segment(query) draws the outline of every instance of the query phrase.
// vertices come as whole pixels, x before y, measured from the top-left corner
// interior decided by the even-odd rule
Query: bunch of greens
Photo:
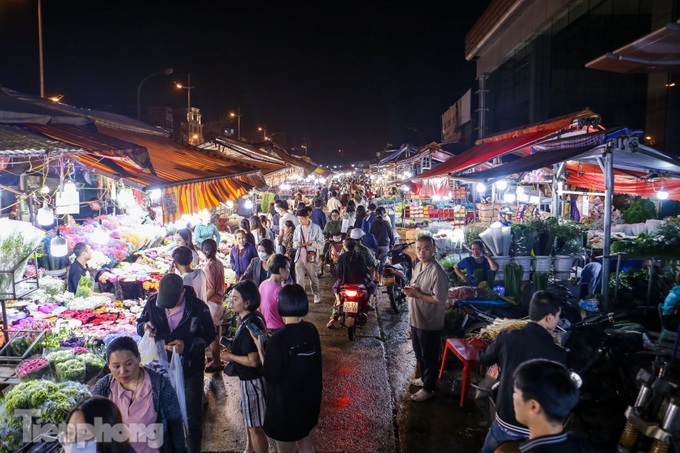
[[[549,273],[545,272],[534,272],[532,277],[533,289],[535,291],[542,291],[547,289],[548,285]]]
[[[624,253],[628,256],[646,258],[646,257],[680,259],[680,219],[669,219],[658,227],[655,233],[651,234],[641,233],[635,238],[613,240],[611,247],[612,252]]]
[[[271,192],[264,192],[261,196],[261,212],[266,213],[268,213],[270,204],[274,201],[275,194]]]
[[[5,219],[0,219],[0,271],[11,271],[16,268],[13,277],[14,282],[21,280],[23,276],[29,254],[35,249],[45,235],[43,231],[33,227],[30,223]],[[6,274],[0,274],[0,292],[10,292],[12,289],[12,275]]]
[[[84,380],[86,372],[86,367],[84,362],[78,359],[74,358],[63,362],[57,363],[55,367],[58,379],[61,381],[69,381],[67,380],[75,381]]]
[[[623,213],[623,217],[626,223],[631,224],[644,222],[649,219],[656,219],[657,217],[656,208],[653,202],[647,198],[641,198],[631,204],[627,210]]]
[[[80,277],[80,279],[76,290],[75,297],[77,298],[81,297],[86,298],[91,295],[93,290],[94,282],[92,278],[86,275]]]
[[[530,256],[536,240],[536,231],[525,224],[518,224],[516,223],[511,225],[512,240],[511,253],[512,256]]]
[[[549,218],[545,220],[533,220],[526,223],[527,227],[535,237],[535,242],[533,248],[533,252],[535,256],[546,256],[550,255],[553,247],[554,235],[551,231],[556,223],[558,222],[556,218]]]
[[[516,262],[509,262],[504,265],[504,275],[505,297],[510,298],[516,298],[520,295],[521,281],[524,271],[524,267]]]
[[[446,270],[447,270],[456,264],[457,264],[458,260],[456,259],[455,255],[451,254],[446,256],[439,260],[439,264]]]
[[[572,255],[577,253],[582,248],[583,240],[583,235],[587,226],[571,220],[559,220],[548,223],[550,234],[555,238],[555,255]]]
[[[65,362],[74,358],[74,353],[70,350],[57,350],[59,351],[54,351],[50,353],[46,356],[47,359],[54,368],[57,364]]]
[[[479,235],[488,228],[484,226],[479,224],[470,224],[465,229],[465,241],[468,246],[475,240],[480,238]]]
[[[4,406],[0,420],[0,433],[2,433],[2,440],[0,440],[0,453],[18,451],[15,434],[15,428],[21,428],[21,418],[14,415],[16,410],[38,410],[43,423],[62,423],[71,408],[82,399],[92,396],[86,385],[73,382],[56,383],[46,380],[35,380],[18,384],[7,393],[4,399]]]

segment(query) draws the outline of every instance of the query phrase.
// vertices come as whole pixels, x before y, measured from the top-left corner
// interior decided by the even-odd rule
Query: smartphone
[[[262,340],[263,344],[267,339],[267,335],[258,327],[253,323],[249,322],[246,326],[250,332],[252,332],[255,336],[259,336]]]
[[[228,338],[224,336],[221,336],[220,340],[220,344],[226,348],[227,348],[231,349],[233,341],[233,339],[232,338]]]

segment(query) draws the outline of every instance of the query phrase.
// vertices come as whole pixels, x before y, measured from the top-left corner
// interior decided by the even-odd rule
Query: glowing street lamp
[[[237,118],[237,137],[239,141],[241,138],[240,132],[241,128],[241,124],[240,126],[241,120],[240,107],[237,109],[238,113],[230,112],[230,116],[233,118]]]
[[[193,87],[195,86],[191,86],[190,78],[190,74],[188,74],[187,83],[187,85],[183,85],[177,82],[175,82],[175,84],[178,89],[186,89],[187,91],[187,104],[188,108],[187,115],[187,120],[189,120],[189,116],[191,108],[190,97],[191,89],[195,88]]]

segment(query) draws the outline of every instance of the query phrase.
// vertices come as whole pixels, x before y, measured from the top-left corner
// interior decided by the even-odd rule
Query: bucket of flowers
[[[55,366],[57,375],[57,380],[61,382],[68,381],[84,382],[86,375],[86,366],[84,362],[76,358],[73,358],[56,364]]]
[[[16,374],[20,380],[25,381],[39,379],[45,376],[51,372],[51,369],[49,361],[43,357],[36,357],[22,361],[16,369]]]

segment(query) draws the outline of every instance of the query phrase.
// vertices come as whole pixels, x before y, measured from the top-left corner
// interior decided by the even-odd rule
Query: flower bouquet
[[[75,354],[70,350],[59,350],[49,353],[46,358],[52,367],[54,367],[56,372],[56,365],[62,363],[66,362],[73,359]]]
[[[83,382],[86,376],[86,366],[84,362],[78,359],[74,358],[56,364],[55,367],[57,375],[57,379],[61,382],[68,381],[74,381]]]
[[[90,352],[83,354],[79,354],[75,357],[79,360],[85,365],[86,370],[84,378],[86,382],[95,377],[103,370],[105,363],[103,359],[97,355]]]
[[[50,364],[48,360],[43,357],[38,357],[33,359],[23,360],[16,369],[16,375],[23,381],[39,379],[51,371]]]
[[[0,293],[13,293],[13,283],[22,279],[26,266],[29,254],[36,248],[45,235],[43,231],[33,226],[27,222],[18,221],[2,218],[0,221],[0,271],[4,271],[5,273],[0,274]],[[13,271],[13,276],[6,272]]]

